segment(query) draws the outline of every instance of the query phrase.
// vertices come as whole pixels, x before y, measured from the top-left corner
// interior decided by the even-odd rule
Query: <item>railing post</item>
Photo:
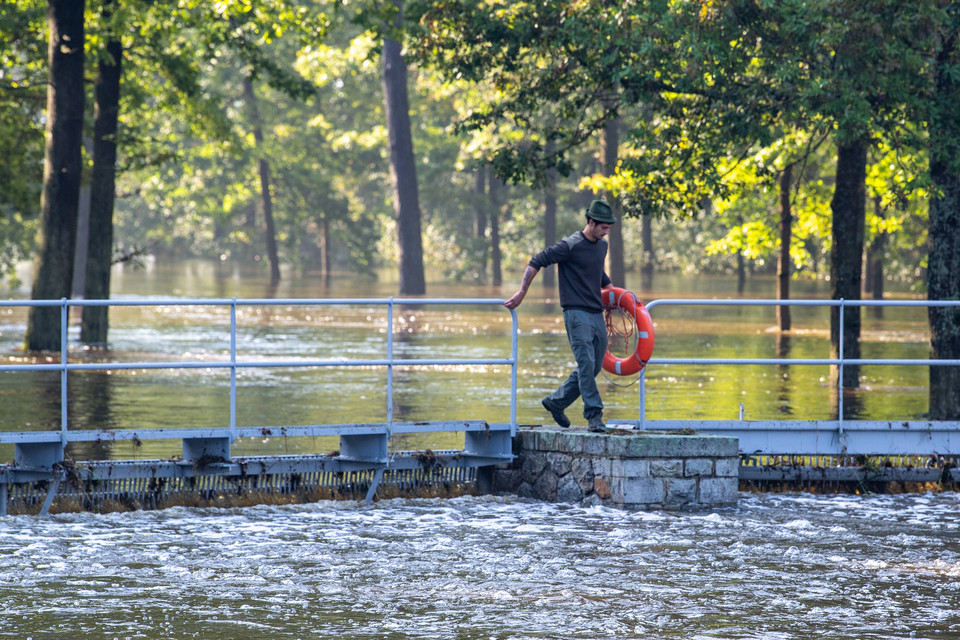
[[[393,359],[394,355],[393,344],[393,324],[394,306],[393,297],[388,297],[387,308],[387,357],[388,361],[387,368],[387,422],[388,436],[392,432],[393,420]]]
[[[516,436],[517,424],[517,397],[518,359],[518,316],[515,309],[510,309],[512,320],[512,333],[511,356],[512,360],[511,371],[511,408],[510,412],[511,432],[511,437]]]
[[[840,437],[843,436],[844,382],[844,318],[845,314],[844,299],[840,297],[839,304],[839,346],[838,385],[838,428]]]
[[[641,430],[645,428],[645,380],[646,364],[639,370],[638,391],[639,397],[638,401],[639,417],[638,425]]]
[[[66,432],[68,428],[68,324],[69,310],[67,298],[62,298],[61,301],[61,436],[64,443]]]
[[[231,364],[230,373],[230,408],[229,425],[231,433],[231,441],[236,438],[237,399],[237,323],[237,300],[234,296],[231,300],[230,313],[230,360]]]

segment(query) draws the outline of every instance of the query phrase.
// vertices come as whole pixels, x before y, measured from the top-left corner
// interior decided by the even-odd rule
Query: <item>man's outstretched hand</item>
[[[525,291],[518,291],[512,296],[508,299],[504,301],[503,305],[509,309],[513,309],[517,308],[525,297]]]

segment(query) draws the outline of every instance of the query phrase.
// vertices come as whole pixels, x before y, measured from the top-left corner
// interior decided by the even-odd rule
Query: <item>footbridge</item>
[[[10,503],[45,515],[56,501],[70,504],[71,508],[88,509],[107,504],[137,508],[173,504],[184,496],[199,496],[207,502],[216,497],[251,494],[353,497],[372,500],[379,490],[412,491],[429,486],[487,482],[483,470],[513,460],[512,439],[516,431],[516,396],[518,349],[517,313],[504,308],[500,299],[175,299],[142,301],[108,300],[0,301],[0,307],[48,306],[60,308],[61,336],[59,362],[0,365],[0,372],[8,375],[30,371],[52,371],[60,374],[60,424],[58,430],[0,432],[0,444],[14,444],[14,464],[0,466],[0,515],[6,514]],[[69,423],[69,381],[71,372],[100,371],[182,370],[188,369],[229,371],[229,414],[226,425],[218,428],[102,429],[73,429]],[[70,309],[90,306],[129,306],[163,308],[216,307],[229,311],[229,342],[226,357],[196,361],[82,361],[70,352],[68,341]],[[386,369],[385,421],[375,423],[238,426],[238,373],[248,368],[295,369],[370,367]],[[270,307],[333,307],[384,307],[387,314],[383,358],[272,359],[259,357],[244,358],[238,347],[238,309]],[[396,368],[438,366],[472,367],[489,365],[510,366],[511,399],[508,423],[492,423],[482,419],[451,421],[394,422],[394,376]],[[511,317],[510,343],[503,358],[404,358],[394,356],[396,330],[395,311],[398,307],[497,306]],[[151,440],[181,440],[182,455],[162,460],[100,460],[74,461],[64,456],[71,443],[133,442],[138,445]],[[230,446],[240,438],[270,438],[337,437],[340,448],[325,454],[313,454],[234,457]],[[465,445],[460,450],[393,450],[389,443],[395,436],[462,431]]]
[[[44,361],[0,364],[2,376],[32,371],[56,372],[60,378],[60,423],[57,429],[0,432],[0,444],[14,445],[14,463],[0,466],[0,516],[13,504],[18,512],[48,513],[55,503],[59,508],[96,509],[108,504],[144,509],[171,504],[180,496],[201,496],[209,502],[253,494],[280,496],[298,493],[313,498],[348,496],[363,499],[426,487],[488,484],[493,468],[512,462],[517,431],[518,323],[516,311],[504,308],[500,299],[178,299],[2,301],[0,308],[57,307],[61,318],[61,350]],[[690,365],[829,365],[838,368],[838,386],[845,365],[960,366],[960,360],[844,358],[842,344],[837,358],[747,358],[671,357],[660,348],[638,379],[638,419],[611,421],[612,433],[645,431],[733,436],[739,440],[741,483],[807,482],[842,483],[873,481],[927,482],[958,481],[956,459],[960,454],[960,422],[912,420],[864,421],[843,418],[843,390],[838,388],[838,419],[817,421],[746,420],[742,409],[738,420],[647,419],[646,414],[646,373],[650,368]],[[70,373],[82,371],[172,370],[192,369],[225,370],[229,375],[229,414],[222,428],[138,428],[73,429],[68,418]],[[197,361],[134,361],[117,357],[90,362],[69,350],[70,309],[94,306],[174,307],[215,306],[229,316],[228,344],[222,357]],[[238,372],[251,368],[292,369],[370,367],[386,370],[384,420],[372,423],[238,426]],[[246,358],[238,347],[238,311],[248,307],[319,307],[342,306],[382,307],[386,314],[384,353],[380,358]],[[509,367],[509,421],[492,423],[480,415],[453,421],[398,422],[394,420],[394,372],[399,367],[461,367],[490,366]],[[453,306],[495,307],[510,318],[509,341],[501,358],[412,358],[395,356],[396,308]],[[180,441],[182,454],[164,460],[74,460],[64,454],[71,443],[142,442],[153,440]],[[646,306],[651,313],[664,306],[773,306],[777,305],[839,307],[842,324],[845,308],[871,306],[960,306],[957,301],[729,300],[653,300]],[[239,438],[269,437],[337,437],[340,448],[329,453],[263,456],[235,456],[230,448]],[[462,431],[464,447],[454,450],[397,450],[390,442],[398,436]]]

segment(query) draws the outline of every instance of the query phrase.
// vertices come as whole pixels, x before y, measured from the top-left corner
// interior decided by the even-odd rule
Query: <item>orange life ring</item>
[[[602,365],[603,369],[610,373],[623,376],[634,374],[640,372],[652,355],[654,344],[654,333],[652,319],[642,302],[630,291],[616,287],[612,287],[602,292],[604,306],[608,308],[618,308],[632,316],[635,320],[637,335],[637,344],[635,353],[622,358],[615,357],[609,350],[605,353]]]

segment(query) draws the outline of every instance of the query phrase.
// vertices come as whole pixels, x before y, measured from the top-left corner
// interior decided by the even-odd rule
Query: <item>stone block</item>
[[[581,457],[577,457],[572,459],[571,468],[571,472],[574,479],[578,484],[583,492],[587,493],[592,490],[595,476],[591,459]]]
[[[739,446],[736,438],[721,436],[680,435],[662,434],[645,434],[634,436],[620,436],[627,441],[623,446],[625,457],[687,457],[712,458],[736,455]]]
[[[532,485],[523,481],[519,486],[517,490],[517,495],[522,498],[526,498],[530,499],[535,497],[533,493]]]
[[[593,471],[595,475],[606,477],[610,477],[614,475],[613,468],[613,460],[607,458],[600,457],[596,458],[592,458]]]
[[[547,461],[546,454],[539,452],[528,452],[523,457],[523,462],[521,470],[522,477],[522,481],[532,484],[537,480],[547,466]]]
[[[504,470],[498,469],[494,471],[493,482],[493,490],[496,492],[515,492],[520,484],[520,471],[513,469],[506,469]]]
[[[624,478],[619,476],[613,476],[615,477],[604,478],[607,482],[609,487],[610,495],[609,501],[613,504],[618,505],[624,505],[625,482]]]
[[[623,477],[631,478],[640,477],[651,477],[651,461],[644,459],[627,459],[622,461],[621,469]]]
[[[739,456],[729,457],[716,460],[715,469],[715,476],[724,478],[731,477],[735,478],[739,476]]]
[[[680,477],[683,473],[683,461],[679,459],[666,459],[664,460],[653,460],[649,461],[649,475],[653,477]]]
[[[608,437],[604,434],[587,433],[581,436],[582,440],[581,445],[581,453],[588,455],[602,456],[606,454],[606,445]]]
[[[535,443],[534,450],[539,451],[548,451],[555,450],[558,437],[561,435],[558,431],[547,428],[548,429],[539,429],[535,431]]]
[[[601,477],[595,477],[593,484],[593,493],[603,499],[609,499],[611,496],[611,489],[607,480]]]
[[[552,450],[554,451],[576,455],[582,455],[584,448],[584,439],[582,434],[572,430],[567,430],[558,434],[555,446]]]
[[[619,435],[615,436],[609,436],[606,445],[606,454],[611,457],[618,458],[629,457],[630,444],[633,436],[628,436]]]
[[[615,491],[611,493],[614,501],[629,506],[639,506],[660,505],[664,503],[666,493],[664,480],[656,478],[623,478],[622,483],[622,493],[619,500]]]
[[[603,506],[604,500],[599,496],[595,493],[591,493],[582,501],[582,505],[588,507],[594,507]]]
[[[553,452],[547,452],[546,458],[550,468],[559,478],[570,473],[572,466],[572,458],[569,454]]]
[[[714,472],[714,463],[712,459],[700,458],[689,459],[684,462],[684,476],[690,477],[693,476],[712,476]]]
[[[705,478],[700,480],[699,495],[699,503],[702,507],[735,505],[737,501],[739,483],[737,478],[729,477],[731,478]]]
[[[666,497],[665,502],[667,506],[681,506],[692,505],[697,502],[697,480],[692,478],[671,478],[667,483]]]
[[[715,446],[717,453],[713,457],[721,458],[732,457],[738,458],[740,453],[739,446],[739,439],[735,437],[725,436],[713,436],[719,441]]]
[[[537,499],[549,502],[555,502],[557,498],[558,480],[556,475],[547,469],[540,476],[533,485],[532,489],[533,495]]]
[[[565,481],[561,483],[557,491],[557,502],[580,503],[584,496],[583,492],[572,476],[568,476]]]

